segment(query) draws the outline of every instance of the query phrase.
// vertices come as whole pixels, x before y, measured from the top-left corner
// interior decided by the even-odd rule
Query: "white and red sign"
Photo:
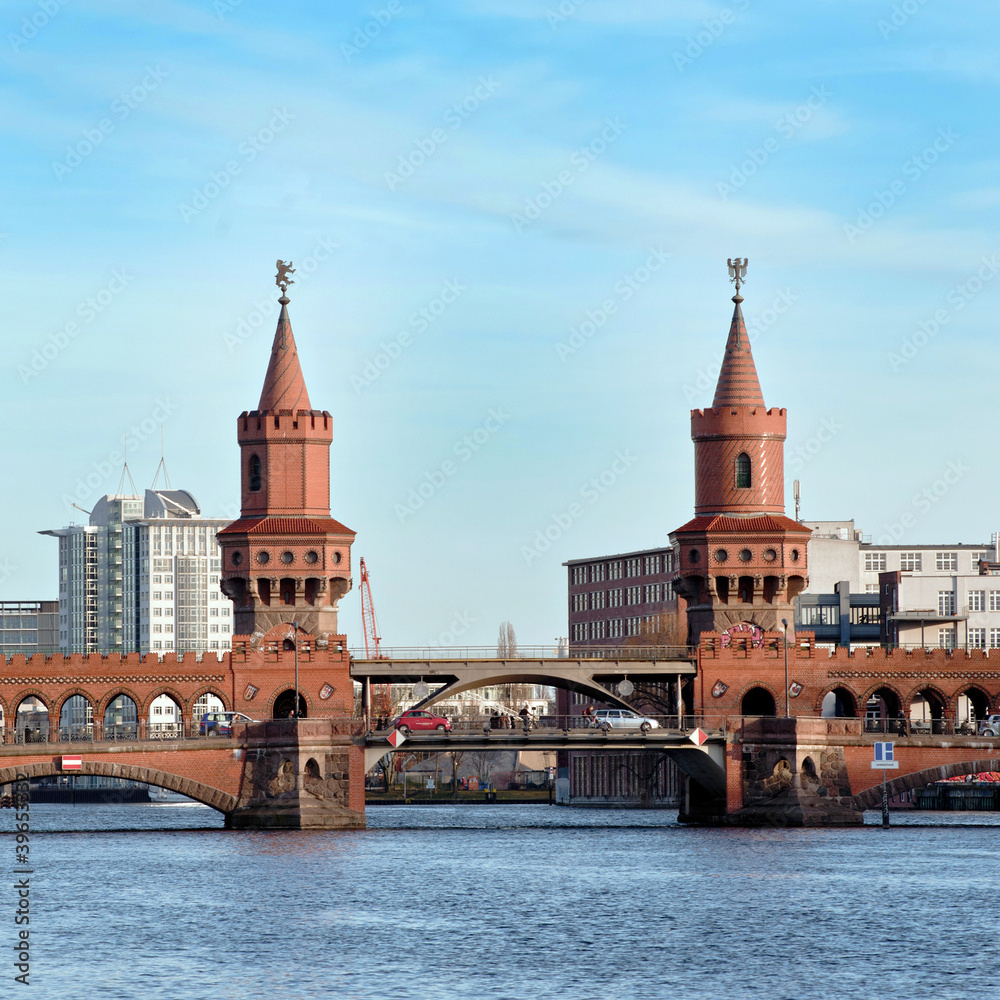
[[[750,648],[760,648],[763,643],[763,630],[753,623],[743,622],[734,625],[727,630],[723,631],[721,637],[721,645],[725,648],[733,645],[733,640],[749,640]]]
[[[78,771],[82,770],[82,756],[78,755],[62,755],[60,764],[61,770],[68,771],[74,770]]]
[[[689,734],[689,739],[698,746],[702,746],[708,738],[708,734],[699,727]]]
[[[394,730],[387,738],[388,741],[393,747],[398,748],[406,740],[406,736],[398,730]]]

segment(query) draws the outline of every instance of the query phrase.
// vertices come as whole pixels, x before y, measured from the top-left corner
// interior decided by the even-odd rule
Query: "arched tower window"
[[[256,492],[261,490],[261,462],[258,456],[255,454],[250,457],[249,466],[248,487],[250,492]]]
[[[742,453],[736,458],[735,471],[735,484],[737,489],[747,489],[751,487],[751,465],[749,457],[746,453]]]

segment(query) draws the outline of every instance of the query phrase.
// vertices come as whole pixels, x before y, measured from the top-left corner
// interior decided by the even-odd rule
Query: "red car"
[[[451,731],[452,725],[447,718],[435,715],[427,710],[412,709],[403,713],[394,723],[395,728],[406,734],[413,730],[435,730],[440,732]]]

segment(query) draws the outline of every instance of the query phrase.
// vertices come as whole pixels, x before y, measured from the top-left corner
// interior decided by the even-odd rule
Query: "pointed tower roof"
[[[742,406],[765,406],[740,306],[743,299],[738,293],[731,300],[736,304],[712,407],[717,408],[735,405]]]
[[[301,369],[287,309],[289,300],[284,290],[278,301],[281,306],[270,358],[258,407],[259,411],[288,411],[311,410],[310,402]]]

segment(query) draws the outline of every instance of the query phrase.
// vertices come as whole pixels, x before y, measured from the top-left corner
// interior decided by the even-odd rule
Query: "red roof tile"
[[[356,533],[333,518],[315,517],[253,516],[239,519],[219,531],[218,534],[234,534],[241,533],[257,535],[291,535],[344,534],[354,536]]]
[[[257,411],[307,411],[311,409],[308,394],[297,355],[297,351],[286,306],[288,300],[283,296],[270,358]]]
[[[811,534],[811,529],[783,515],[767,514],[763,515],[742,517],[723,515],[712,515],[698,516],[675,530],[675,534],[683,532],[722,532],[743,533],[794,532],[802,534]]]
[[[743,297],[738,295],[734,297],[735,307],[712,408],[736,405],[764,407],[764,402],[740,306]]]

